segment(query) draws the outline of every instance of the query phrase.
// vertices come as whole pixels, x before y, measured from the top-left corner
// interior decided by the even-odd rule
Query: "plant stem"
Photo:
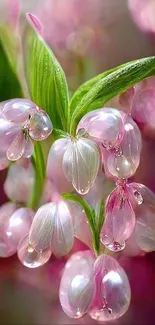
[[[40,200],[43,190],[44,186],[45,174],[45,166],[44,157],[41,144],[42,143],[38,142],[35,144],[34,153],[32,157],[32,161],[35,173],[35,181],[32,196],[30,201],[28,205],[30,207],[34,210],[35,210],[38,208]]]

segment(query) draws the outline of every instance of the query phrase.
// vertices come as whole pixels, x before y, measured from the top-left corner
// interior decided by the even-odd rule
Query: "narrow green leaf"
[[[8,99],[17,98],[22,98],[23,96],[22,90],[18,79],[14,71],[13,71],[9,61],[2,45],[1,40],[0,42],[0,101],[3,101]]]
[[[111,73],[119,69],[124,67],[127,64],[122,64],[122,65],[115,67],[104,72],[87,81],[78,88],[73,95],[70,101],[70,111],[72,112],[81,101],[85,94],[89,93],[88,92],[97,82],[105,77]]]
[[[138,82],[151,75],[155,75],[155,57],[150,57],[148,58],[141,59],[131,62],[127,63],[118,69],[105,76],[93,84],[92,88],[87,92],[85,94],[80,101],[80,102],[73,111],[71,117],[70,132],[73,136],[75,134],[77,125],[79,121],[82,117],[84,115],[88,112],[96,108],[102,107],[107,101],[114,97],[118,94],[126,90]]]
[[[103,226],[104,220],[104,213],[105,207],[104,202],[101,202],[100,208],[99,215],[97,219],[98,220],[97,225],[96,229],[97,228],[98,237],[99,236],[100,238],[100,233]]]
[[[55,128],[63,128],[66,132],[67,128],[67,122],[69,117],[68,98],[68,91],[66,79],[64,72],[56,58],[51,50],[47,45],[41,36],[32,26],[29,22],[27,22],[25,31],[22,42],[23,44],[24,66],[26,78],[28,84],[28,88],[32,99],[35,103],[47,112],[51,119]]]
[[[59,129],[53,129],[52,135],[54,136],[54,139],[65,138],[69,136],[69,134]]]

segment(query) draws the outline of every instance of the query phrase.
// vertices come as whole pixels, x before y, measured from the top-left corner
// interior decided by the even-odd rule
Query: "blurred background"
[[[29,11],[37,15],[42,23],[44,37],[65,70],[69,86],[71,95],[79,85],[93,76],[110,68],[128,61],[147,56],[155,55],[155,0],[28,0],[21,0],[21,13]],[[58,260],[51,258],[47,264],[39,269],[28,269],[21,265],[15,256],[5,259],[0,259],[0,324],[80,324],[94,324],[94,321],[87,317],[80,320],[69,319],[62,311],[58,300],[58,288],[62,270],[66,259]],[[154,307],[155,291],[155,253],[151,253],[144,256],[128,258],[120,255],[120,261],[128,274],[132,290],[132,300],[130,310],[115,324],[126,325],[132,324],[139,325],[155,324],[155,311]],[[6,56],[4,45],[0,44],[0,101],[15,97],[20,97],[19,83]],[[141,164],[135,177],[136,180],[145,184],[155,192],[155,175],[154,171],[155,159],[155,140],[148,136],[144,139]],[[0,25],[7,23],[9,27],[14,26],[14,21],[19,3],[13,0],[9,1],[0,0]],[[0,199],[2,205],[7,199],[3,191],[3,184],[6,173],[2,171],[0,175],[1,185],[1,192]],[[74,250],[87,249],[76,239]]]

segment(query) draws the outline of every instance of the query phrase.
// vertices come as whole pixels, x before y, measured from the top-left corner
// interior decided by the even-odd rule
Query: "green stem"
[[[42,143],[38,142],[35,144],[34,153],[32,159],[33,167],[34,165],[35,177],[35,182],[31,199],[28,205],[34,210],[35,210],[38,208],[40,201],[41,196],[43,191],[44,186],[45,174],[45,166],[44,157],[41,144]]]
[[[87,202],[78,196],[74,194],[70,193],[64,193],[63,195],[62,193],[62,198],[66,200],[74,202],[80,204],[83,208],[87,217],[88,222],[92,233],[93,241],[93,247],[96,254],[98,257],[100,250],[100,233],[98,233],[96,225],[96,218],[95,211],[91,209]]]

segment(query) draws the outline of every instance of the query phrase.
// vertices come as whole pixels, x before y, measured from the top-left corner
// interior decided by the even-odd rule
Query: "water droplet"
[[[143,198],[140,192],[136,191],[134,192],[134,196],[139,206],[140,205],[143,203]]]
[[[118,252],[122,251],[125,247],[125,242],[119,243],[114,241],[108,244],[105,244],[105,245],[109,250],[114,252]]]

